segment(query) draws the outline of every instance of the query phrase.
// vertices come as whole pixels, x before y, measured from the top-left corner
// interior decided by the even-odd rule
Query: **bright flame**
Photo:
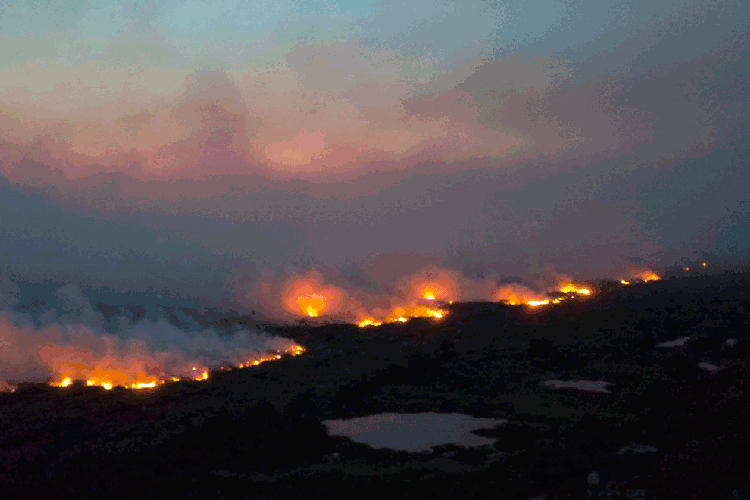
[[[98,386],[110,391],[114,386],[119,386],[137,390],[152,389],[168,382],[177,382],[184,379],[177,376],[171,376],[163,378],[149,377],[141,371],[135,371],[131,366],[129,372],[118,368],[118,359],[104,357],[95,368],[91,368],[82,363],[75,363],[68,360],[59,363],[56,367],[60,375],[56,381],[49,384],[58,387],[69,387],[77,377],[85,381],[87,386]],[[256,366],[263,362],[282,359],[282,355],[277,352],[270,355],[260,357],[239,365],[241,367],[248,366]],[[191,370],[193,374],[191,378],[197,381],[207,380],[209,376],[208,368],[192,366]],[[296,357],[306,351],[302,346],[295,345],[283,351]],[[42,350],[44,356],[49,356],[53,348],[48,347]]]
[[[685,271],[689,271],[690,269],[690,267],[685,267],[685,269],[684,267]]]
[[[625,280],[621,280],[621,283],[626,285],[630,284],[630,282]]]
[[[646,272],[642,277],[642,278],[645,282],[652,281],[656,281],[662,279],[658,275],[652,272]]]
[[[382,322],[375,319],[376,318],[369,317],[362,320],[361,320],[357,323],[359,327],[375,326],[379,326],[382,325]]]
[[[454,300],[458,295],[458,287],[455,281],[449,274],[438,272],[437,274],[433,274],[429,277],[419,276],[412,276],[403,289],[407,298],[411,304],[421,299],[429,301],[442,300]]]
[[[583,287],[579,287],[571,283],[566,283],[561,285],[559,291],[565,293],[575,293],[585,295],[590,295],[591,293],[590,289]]]
[[[426,318],[443,319],[447,313],[446,311],[424,306],[413,306],[409,307],[396,307],[386,318],[385,323],[401,322],[403,323],[412,318]]]
[[[526,302],[526,304],[533,307],[537,307],[543,305],[547,305],[549,304],[549,300],[530,300]]]
[[[310,317],[317,317],[324,311],[326,302],[324,297],[315,293],[298,297],[296,301],[299,306],[301,311],[306,315]]]
[[[702,264],[703,267],[706,267],[707,264],[704,262]]]
[[[533,307],[536,307],[549,304],[550,300],[545,297],[535,293],[523,286],[519,285],[514,285],[512,286],[505,286],[496,291],[493,295],[494,301],[503,302],[511,306],[520,305],[525,305]]]
[[[262,363],[269,361],[278,360],[283,357],[279,354],[272,355],[261,357],[250,360],[248,360],[244,363],[240,363],[238,367],[243,368],[253,366],[257,366]],[[296,345],[284,351],[285,353],[293,356],[297,356],[303,353],[305,350],[302,346]],[[204,377],[208,374],[204,372]]]
[[[134,384],[149,384],[156,383],[163,374],[159,369],[158,364],[154,359],[145,354],[132,352],[124,357],[119,357],[110,353],[100,357],[89,351],[75,346],[58,347],[50,345],[46,345],[38,350],[40,356],[50,368],[56,379],[51,385],[62,387],[67,387],[75,380],[80,380],[85,382],[87,386],[99,386],[108,390],[115,386],[130,387]]]
[[[131,384],[131,388],[136,389],[138,389],[153,388],[157,386],[157,382],[155,380],[154,382],[146,383],[137,383]]]
[[[306,277],[296,276],[287,281],[282,292],[281,305],[287,311],[295,315],[307,317],[318,317],[335,313],[343,306],[345,294],[337,288],[332,286],[324,286],[322,282],[322,276],[313,273]]]

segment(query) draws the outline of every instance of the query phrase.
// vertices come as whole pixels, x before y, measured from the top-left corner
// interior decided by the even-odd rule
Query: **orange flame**
[[[374,316],[363,317],[355,323],[362,328],[370,326],[379,326],[385,323],[406,323],[412,318],[430,318],[436,320],[443,320],[449,313],[442,309],[418,305],[411,306],[396,306],[381,319],[378,319]]]
[[[70,352],[71,348],[55,348],[48,346],[39,351],[43,359],[58,360],[54,368],[58,374],[57,379],[49,384],[58,387],[69,387],[76,380],[85,380],[87,386],[98,386],[108,390],[118,386],[139,390],[154,388],[166,383],[181,381],[183,377],[173,376],[160,378],[150,377],[138,371],[138,365],[125,366],[127,360],[120,360],[108,355],[97,362],[93,368],[86,364],[85,360],[77,362],[71,360]],[[264,356],[260,356],[238,365],[240,368],[259,365],[264,362],[281,359],[281,354],[275,354]],[[192,377],[186,377],[197,381],[208,380],[210,371],[204,367],[191,366]],[[296,345],[283,351],[293,356],[301,355],[305,350],[302,346]],[[67,359],[61,359],[60,351],[67,355]],[[79,353],[79,358],[84,358],[87,353]]]
[[[83,351],[73,347],[55,347],[47,345],[39,349],[39,356],[51,367],[57,378],[51,385],[66,387],[70,385],[73,380],[84,380],[88,386],[99,386],[108,390],[115,386],[138,388],[154,387],[161,382],[159,375],[163,375],[158,368],[158,364],[154,359],[143,355],[139,356],[131,355],[125,358],[118,358],[111,354],[107,354],[98,359],[92,352]]]
[[[406,322],[412,318],[431,318],[441,320],[447,315],[447,312],[443,310],[424,306],[420,306],[406,306],[396,307],[386,316],[385,321],[387,323],[400,322]]]
[[[405,323],[414,318],[428,318],[438,321],[443,320],[449,313],[438,305],[447,301],[451,303],[458,298],[458,287],[455,281],[448,272],[432,269],[428,273],[411,277],[400,286],[405,299],[392,299],[390,308],[371,311],[361,313],[356,323],[359,327],[378,326],[384,323]]]
[[[572,283],[565,283],[559,286],[559,291],[565,293],[575,293],[581,295],[587,295],[587,296],[592,294],[591,289],[586,287],[575,285]]]
[[[294,314],[309,317],[318,317],[322,315],[336,312],[342,304],[343,298],[343,293],[335,287],[322,287],[315,279],[295,278],[285,287],[282,303],[286,310]]]
[[[634,280],[646,282],[657,281],[662,278],[652,270],[648,269],[629,268],[620,279],[621,279],[621,283],[625,281],[629,282],[624,284],[630,284]]]
[[[457,300],[459,293],[459,288],[455,278],[448,272],[444,270],[431,269],[429,270],[424,270],[419,274],[408,279],[401,287],[409,304],[416,303],[420,301]]]
[[[503,302],[509,305],[526,305],[532,307],[538,307],[544,305],[548,305],[550,301],[545,297],[535,293],[523,286],[519,285],[509,285],[498,289],[493,295],[493,300],[499,302]]]
[[[550,301],[546,299],[544,300],[527,300],[526,304],[533,307],[536,307],[544,305],[548,305]]]
[[[382,323],[382,321],[379,321],[372,317],[368,317],[358,321],[357,324],[359,327],[376,326],[380,326]]]

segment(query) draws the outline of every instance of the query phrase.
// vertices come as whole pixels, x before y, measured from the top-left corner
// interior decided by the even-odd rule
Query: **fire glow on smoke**
[[[654,272],[650,270],[638,269],[629,269],[626,276],[621,277],[620,282],[625,285],[628,285],[635,282],[646,282],[657,281],[661,279],[659,275]]]
[[[379,308],[369,311],[360,311],[356,324],[361,327],[378,326],[384,323],[405,323],[414,318],[427,318],[439,321],[443,319],[448,315],[448,311],[443,308],[446,302],[451,303],[459,298],[458,287],[454,280],[445,273],[439,273],[433,277],[424,277],[420,276],[414,277],[408,281],[404,288],[404,298],[394,298],[389,309]]]
[[[318,275],[315,280],[297,279],[288,287],[282,300],[288,311],[293,311],[299,318],[325,316],[331,319],[340,319],[354,315],[354,319],[344,319],[345,322],[352,322],[360,327],[375,327],[389,323],[405,323],[414,318],[427,318],[437,321],[444,319],[450,312],[444,306],[462,298],[458,281],[450,272],[437,270],[425,275],[412,276],[402,288],[402,294],[391,299],[389,307],[366,308],[358,301],[347,296],[345,292],[332,286],[325,287],[321,285],[322,277]],[[594,286],[574,282],[569,278],[558,275],[558,284],[550,288],[545,284],[547,293],[536,292],[525,286],[517,284],[494,287],[494,292],[490,292],[486,286],[480,298],[473,294],[473,300],[489,300],[534,308],[560,303],[571,297],[586,298],[596,294]],[[647,270],[637,272],[640,280],[649,281],[659,279],[658,275]],[[623,284],[630,283],[623,279]],[[348,304],[342,308],[344,301]]]
[[[250,367],[266,362],[281,359],[283,355],[297,356],[304,352],[304,348],[288,339],[240,330],[231,336],[220,337],[212,329],[202,332],[186,333],[162,321],[156,324],[140,325],[122,331],[119,336],[96,334],[96,329],[81,324],[51,325],[39,330],[28,324],[15,324],[11,314],[0,314],[0,344],[4,348],[0,353],[0,391],[14,391],[20,381],[47,381],[51,386],[68,387],[77,381],[109,390],[117,386],[137,390],[154,388],[169,383],[184,380],[206,381],[210,376],[209,365],[226,369]]]
[[[67,387],[77,380],[85,381],[87,386],[98,386],[108,390],[118,386],[134,389],[144,389],[153,388],[166,383],[184,380],[208,380],[210,370],[204,366],[194,366],[184,375],[167,374],[156,365],[145,362],[145,360],[132,357],[118,358],[111,355],[106,355],[100,359],[94,359],[91,353],[81,352],[69,347],[59,348],[45,346],[40,351],[40,356],[50,364],[52,372],[56,374],[55,379],[50,385],[61,387]],[[257,355],[237,365],[221,366],[222,371],[254,366],[270,361],[274,361],[282,358],[281,353],[271,355]],[[283,352],[293,356],[301,355],[305,349],[296,345]]]
[[[283,305],[286,310],[296,315],[307,317],[319,317],[323,315],[338,312],[343,300],[343,292],[332,286],[324,287],[315,281],[317,280],[300,278],[292,281],[285,288],[283,294]]]

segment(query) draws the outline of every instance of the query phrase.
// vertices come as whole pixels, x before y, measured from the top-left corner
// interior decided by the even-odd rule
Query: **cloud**
[[[303,129],[300,134],[291,140],[272,143],[265,150],[267,157],[271,160],[286,167],[294,167],[309,164],[313,158],[321,158],[326,156],[325,142],[324,139],[326,134],[323,132],[308,132]]]

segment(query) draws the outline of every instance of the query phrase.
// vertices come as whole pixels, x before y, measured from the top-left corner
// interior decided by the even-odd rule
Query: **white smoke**
[[[296,345],[293,341],[257,331],[242,330],[222,336],[213,329],[201,329],[196,320],[178,310],[171,312],[192,331],[186,332],[165,320],[165,309],[160,310],[162,318],[154,323],[144,319],[132,326],[125,315],[111,318],[118,327],[114,334],[106,332],[102,326],[102,315],[93,310],[89,302],[77,287],[68,285],[58,288],[55,293],[60,311],[51,306],[39,314],[37,327],[30,316],[9,310],[18,303],[19,289],[12,281],[5,280],[0,283],[0,303],[5,311],[0,311],[0,391],[7,391],[20,382],[42,382],[59,377],[60,367],[73,365],[90,367],[117,366],[138,366],[150,373],[173,376],[193,376],[192,368],[197,366],[203,369],[224,366],[235,366],[268,356],[268,351],[287,351]]]

